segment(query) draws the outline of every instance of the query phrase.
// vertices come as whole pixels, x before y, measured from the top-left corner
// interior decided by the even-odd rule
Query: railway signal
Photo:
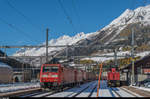
[[[46,34],[46,64],[48,61],[48,33],[49,29],[47,27]]]

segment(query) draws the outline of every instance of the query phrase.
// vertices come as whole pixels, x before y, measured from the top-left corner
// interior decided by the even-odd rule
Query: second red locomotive
[[[111,68],[111,72],[108,72],[107,77],[107,85],[112,87],[117,86],[119,87],[120,85],[120,73],[116,71],[116,68]]]

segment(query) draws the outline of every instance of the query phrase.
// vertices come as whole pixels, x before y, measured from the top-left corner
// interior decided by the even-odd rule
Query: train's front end
[[[108,72],[107,76],[108,74],[107,82],[108,86],[114,87],[115,86],[119,87],[120,85],[120,73],[116,71],[116,68],[111,68],[111,72]]]
[[[60,64],[44,64],[41,66],[40,77],[40,84],[42,88],[48,88],[52,89],[58,86],[59,86],[60,82],[60,78],[59,80],[60,76],[59,78],[60,72],[60,67],[61,69]]]

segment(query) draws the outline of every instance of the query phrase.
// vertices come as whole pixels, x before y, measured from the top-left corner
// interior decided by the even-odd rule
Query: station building
[[[135,78],[135,82],[143,81],[144,80],[148,78],[150,78],[150,55],[148,55],[144,57],[137,61],[135,61],[134,68]],[[130,64],[126,66],[122,68],[121,67],[121,72],[124,73],[126,73],[127,79],[128,82],[132,82],[129,80],[131,80],[132,68],[132,64]]]

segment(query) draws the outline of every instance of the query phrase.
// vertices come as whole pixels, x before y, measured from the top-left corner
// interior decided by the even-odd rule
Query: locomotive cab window
[[[43,68],[43,72],[58,72],[58,67],[54,66],[44,66]]]

